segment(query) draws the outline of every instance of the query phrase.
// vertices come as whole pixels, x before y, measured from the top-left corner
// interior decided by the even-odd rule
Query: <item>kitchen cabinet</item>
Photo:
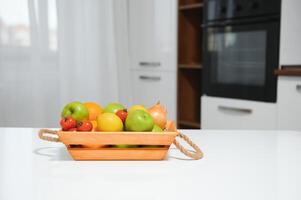
[[[300,65],[301,63],[301,58],[300,54],[301,50],[301,25],[300,21],[301,15],[300,11],[301,5],[301,1],[299,0],[282,0],[281,20],[280,53],[280,61],[281,65]]]
[[[177,1],[171,0],[128,0],[128,22],[129,44],[130,72],[131,82],[132,104],[141,104],[147,107],[154,105],[158,100],[167,108],[169,120],[170,119],[176,120],[176,109],[177,95],[176,90],[177,84],[176,80],[177,69],[176,65],[177,57],[177,42],[176,38],[177,34]]]
[[[274,130],[278,127],[276,125],[277,119],[277,109],[276,104],[272,103],[258,102],[254,101],[240,100],[224,98],[216,97],[202,96],[202,106],[201,110],[202,114],[202,128],[207,129],[237,129],[260,130]]]
[[[291,130],[297,130],[301,131],[301,116],[300,118],[301,112],[301,77],[299,77],[279,76],[278,81],[278,128],[280,129]]]
[[[298,130],[301,131],[300,115],[301,113],[301,68],[299,68],[301,65],[301,58],[300,54],[301,50],[301,26],[300,19],[301,15],[299,11],[301,6],[301,0],[282,0],[281,21],[280,51],[280,69],[276,71],[278,78],[277,103],[278,105],[278,129]]]
[[[164,105],[167,109],[168,119],[176,119],[176,74],[169,72],[147,71],[135,70],[131,70],[131,82],[133,94],[133,104],[142,104],[148,107],[153,106],[156,102],[160,101],[162,105]]]
[[[177,18],[177,1],[173,0],[129,0],[129,38],[130,58],[131,68],[136,69],[154,70],[171,71],[176,71],[176,62],[177,58],[176,54]]]

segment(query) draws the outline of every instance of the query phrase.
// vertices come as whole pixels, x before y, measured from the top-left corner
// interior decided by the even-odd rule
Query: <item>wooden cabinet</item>
[[[176,58],[177,14],[177,5],[175,0],[129,0],[129,39],[131,67],[133,69],[145,69],[169,71],[176,71]]]
[[[201,88],[202,66],[201,52],[202,42],[202,33],[201,26],[202,22],[203,4],[202,0],[179,0],[178,15],[178,91],[178,127],[183,128],[200,128],[200,106]]]
[[[237,129],[260,130],[274,130],[278,127],[276,125],[277,119],[277,113],[276,104],[270,103],[251,101],[231,99],[215,97],[202,96],[202,128],[207,129],[230,129],[232,130]]]
[[[280,61],[281,65],[301,65],[301,58],[300,54],[301,50],[301,25],[300,21],[301,17],[300,11],[301,5],[301,1],[299,0],[282,0],[281,19],[280,54]]]
[[[296,130],[301,131],[301,77],[285,76],[280,76],[278,79],[278,128],[284,130]]]
[[[155,104],[156,102],[160,101],[162,105],[166,106],[168,113],[168,119],[176,119],[176,74],[169,72],[147,71],[135,70],[131,70],[131,81],[133,92],[133,104],[142,104],[149,107]]]

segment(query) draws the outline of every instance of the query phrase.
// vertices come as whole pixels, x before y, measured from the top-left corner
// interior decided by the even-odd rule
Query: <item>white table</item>
[[[189,135],[201,148],[206,156],[201,160],[195,161],[187,159],[172,146],[167,161],[72,161],[63,145],[59,143],[52,143],[38,139],[37,134],[38,129],[20,128],[0,128],[0,200],[43,200],[70,199],[75,200],[142,199],[189,199],[212,200],[301,200],[301,133],[285,131],[196,131],[187,130],[183,132]]]

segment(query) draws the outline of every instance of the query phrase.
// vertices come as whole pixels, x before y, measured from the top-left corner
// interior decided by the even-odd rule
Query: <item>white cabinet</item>
[[[276,124],[277,117],[277,113],[276,104],[252,101],[231,99],[225,98],[214,97],[202,96],[201,102],[202,102],[201,110],[202,114],[202,119],[201,124],[203,129],[239,129],[258,130],[262,130],[271,129],[272,130],[277,128]]]
[[[136,69],[145,69],[171,71],[175,71],[177,58],[176,53],[177,38],[176,40],[177,32],[177,1],[173,0],[129,0],[129,36],[130,56],[131,68]]]
[[[291,65],[301,65],[301,25],[300,21],[301,17],[301,13],[299,11],[301,7],[301,0],[282,0],[281,21],[280,51],[280,66]],[[285,76],[279,76],[278,81],[277,99],[278,109],[278,128],[282,130],[297,130],[301,131],[301,77]]]
[[[278,80],[278,128],[284,130],[282,129],[289,130],[297,130],[301,131],[301,77],[292,77],[280,76]]]
[[[133,96],[133,104],[142,104],[148,107],[153,106],[156,102],[161,101],[162,105],[166,106],[168,113],[168,119],[176,119],[176,74],[172,72],[155,72],[147,71],[131,70],[131,81]]]
[[[176,90],[177,84],[176,80],[177,58],[177,1],[173,0],[128,0],[128,16],[129,48],[130,66],[131,82],[132,104],[142,104],[148,107],[153,106],[158,100],[167,108],[168,114],[168,118],[176,120]]]
[[[299,0],[282,0],[281,20],[280,53],[280,64],[283,65],[300,65],[301,63],[301,58],[300,54],[301,50],[301,22],[300,24],[301,14],[300,10],[301,6],[301,1]]]

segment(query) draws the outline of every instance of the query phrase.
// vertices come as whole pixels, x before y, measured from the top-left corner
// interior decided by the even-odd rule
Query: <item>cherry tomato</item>
[[[76,120],[72,117],[70,116],[66,118],[62,118],[60,122],[60,124],[62,128],[63,131],[68,131],[69,129],[76,128],[77,122],[76,124]]]
[[[79,123],[78,124],[77,131],[92,131],[93,127],[92,123],[89,121],[84,121]]]
[[[126,119],[128,114],[126,110],[118,110],[116,113],[116,115],[123,121],[121,122],[125,122]]]

